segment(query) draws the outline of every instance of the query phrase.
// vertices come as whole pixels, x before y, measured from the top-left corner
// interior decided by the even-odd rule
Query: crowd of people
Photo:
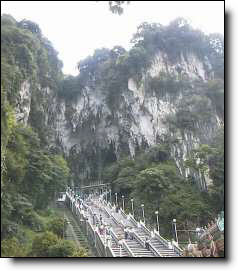
[[[96,195],[89,195],[86,202],[86,199],[85,201],[78,195],[72,190],[68,187],[66,190],[73,198],[74,203],[75,201],[75,206],[80,209],[79,210],[81,215],[85,216],[88,211],[88,205],[85,203],[87,202],[100,209],[98,210],[102,211],[103,197],[99,197],[99,201],[96,202],[94,196],[98,196]],[[92,223],[95,228],[99,234],[99,235],[104,237],[106,241],[109,246],[111,245],[112,236],[111,235],[111,231],[112,225],[107,225],[104,220],[103,222],[103,217],[101,213],[100,212],[99,217],[98,217],[96,213],[92,213]],[[131,226],[123,226],[123,224],[122,223],[122,227],[124,231],[124,239],[127,240],[133,240],[134,238],[134,228]],[[145,248],[149,250],[149,246],[150,242],[149,238],[146,238],[144,242],[145,244]],[[113,206],[113,212],[118,213],[120,209],[119,206]]]

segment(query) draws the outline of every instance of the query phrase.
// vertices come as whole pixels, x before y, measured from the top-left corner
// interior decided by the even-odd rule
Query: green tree
[[[109,9],[112,13],[120,15],[123,14],[123,10],[124,11],[122,6],[126,3],[128,4],[131,2],[129,1],[109,1]]]
[[[18,240],[17,239],[13,237],[14,238],[2,240],[1,243],[1,257],[26,257],[26,248],[20,244]]]
[[[74,257],[88,257],[88,255],[86,251],[84,250],[86,249],[80,248],[78,250],[77,248],[71,256]]]
[[[214,80],[210,80],[205,86],[205,94],[210,98],[212,102],[215,106],[217,112],[222,119],[224,119],[224,81],[221,79],[216,79]],[[224,66],[223,67],[224,69]]]
[[[48,232],[45,232],[36,236],[33,241],[32,246],[32,250],[31,252],[32,256],[37,257],[48,257],[49,255],[50,247],[53,246],[57,245],[57,244],[59,241],[58,236],[51,232],[46,231]]]
[[[68,240],[60,240],[55,244],[50,246],[48,250],[48,257],[72,257],[75,252],[76,252],[76,248],[73,242]]]
[[[135,195],[143,202],[148,202],[150,201],[156,203],[158,206],[167,190],[171,189],[175,189],[176,183],[179,179],[177,172],[177,170],[175,166],[171,164],[160,164],[152,168],[148,168],[140,172],[137,176],[135,186]]]
[[[67,223],[65,223],[64,218],[60,217],[56,217],[54,218],[48,222],[48,227],[47,227],[49,231],[53,232],[55,234],[60,238],[63,238],[64,231],[66,231]]]

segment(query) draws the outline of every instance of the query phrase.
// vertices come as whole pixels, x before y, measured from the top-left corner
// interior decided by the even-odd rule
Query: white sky
[[[200,29],[206,33],[218,32],[224,34],[224,5],[223,1],[131,1],[130,5],[125,5],[124,12],[121,16],[111,13],[108,8],[108,2],[81,1],[1,1],[2,13],[10,14],[17,20],[28,19],[38,23],[44,35],[52,42],[54,47],[59,53],[59,58],[64,62],[63,73],[77,75],[76,63],[80,60],[88,56],[93,54],[94,49],[104,47],[111,48],[116,45],[120,45],[129,50],[131,37],[136,31],[138,25],[144,21],[160,23],[165,25],[177,17],[184,17],[190,20],[191,24],[195,27]]]

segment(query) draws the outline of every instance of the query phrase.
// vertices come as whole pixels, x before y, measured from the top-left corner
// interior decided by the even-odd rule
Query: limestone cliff
[[[90,178],[100,178],[100,169],[111,160],[117,159],[122,155],[128,154],[134,157],[136,149],[147,146],[151,146],[159,142],[171,139],[177,139],[171,142],[171,152],[182,175],[188,176],[189,170],[184,168],[183,164],[192,149],[196,148],[201,144],[208,144],[215,135],[217,130],[223,122],[222,118],[217,114],[216,109],[209,98],[207,98],[201,85],[213,76],[211,66],[206,57],[203,62],[194,55],[181,56],[181,61],[171,64],[167,61],[166,54],[159,52],[154,58],[152,64],[142,76],[140,82],[136,82],[132,77],[128,81],[128,87],[123,90],[119,97],[119,102],[117,107],[111,110],[105,101],[107,97],[100,87],[91,88],[87,85],[78,97],[70,103],[63,100],[59,102],[55,128],[57,140],[65,151],[73,160],[77,157],[75,167],[79,179]],[[179,76],[186,75],[187,85],[174,91],[175,93],[168,93],[160,96],[152,90],[148,82],[152,78],[160,78],[161,72],[166,72],[175,76],[175,82],[180,82]],[[169,120],[181,112],[181,108],[186,109],[198,117],[193,123],[193,127],[186,127],[173,126]],[[180,67],[180,73],[176,70]],[[207,185],[201,181],[203,186]],[[208,114],[203,116],[203,112]]]
[[[175,161],[182,175],[187,176],[192,174],[200,183],[203,189],[211,181],[206,177],[190,171],[183,166],[192,149],[196,148],[201,144],[208,144],[212,139],[223,122],[223,114],[222,109],[223,94],[222,89],[218,98],[209,83],[214,80],[214,74],[213,59],[210,55],[200,54],[194,49],[184,50],[180,48],[176,57],[172,58],[168,51],[158,48],[155,52],[148,54],[146,45],[135,46],[129,53],[119,46],[116,50],[101,49],[101,54],[96,49],[94,59],[86,59],[86,64],[82,65],[79,77],[71,79],[83,81],[75,87],[76,93],[69,100],[65,95],[70,89],[66,88],[61,96],[62,80],[61,64],[55,51],[48,40],[42,37],[36,25],[31,22],[20,23],[7,21],[8,28],[18,32],[26,39],[22,43],[22,47],[32,58],[28,57],[26,66],[21,54],[18,60],[19,50],[17,46],[14,52],[10,51],[6,31],[6,43],[3,47],[3,51],[6,62],[3,67],[4,72],[14,71],[13,78],[17,77],[20,69],[19,83],[15,90],[13,104],[17,121],[30,125],[37,131],[42,141],[47,146],[57,151],[63,151],[68,158],[74,177],[74,182],[86,182],[90,179],[100,179],[104,167],[123,156],[128,155],[134,157],[137,151],[142,150],[161,142],[169,142],[171,154]],[[31,42],[35,45],[27,50],[24,46],[24,42]],[[11,89],[11,84],[6,80],[3,85],[7,89]],[[16,70],[12,69],[11,59],[14,59]],[[216,103],[220,96],[220,104]],[[85,74],[85,65],[88,69]],[[216,89],[223,88],[219,85]]]

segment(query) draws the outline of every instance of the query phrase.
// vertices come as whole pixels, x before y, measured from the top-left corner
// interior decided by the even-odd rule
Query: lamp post
[[[106,188],[106,194],[105,192],[106,198],[106,203],[107,201],[107,196],[108,192]]]
[[[115,193],[116,201],[116,207],[118,205],[117,198],[117,193]]]
[[[158,234],[159,232],[159,223],[158,216],[159,212],[157,211],[155,211],[156,216],[157,228]]]
[[[122,244],[123,246],[122,240],[119,240],[118,245],[119,243],[120,252],[119,250],[120,254],[120,257],[122,257]]]
[[[85,220],[86,228],[86,234],[88,237],[88,228],[87,221],[88,223],[88,218],[87,216]]]
[[[178,243],[178,239],[176,225],[176,219],[173,219],[173,223],[172,221],[173,225],[173,234],[176,242]]]
[[[134,199],[132,197],[131,201],[132,211],[133,218],[134,216],[134,206],[133,205]]]
[[[65,214],[64,212],[63,221],[63,239],[64,241],[64,237],[65,233],[64,235],[65,229],[64,230],[65,224]]]
[[[70,223],[65,217],[65,212],[64,214],[63,227],[63,240],[65,237],[67,228],[67,224],[71,224]]]
[[[145,217],[144,208],[144,204],[141,204],[142,210],[143,221],[145,225]]]
[[[195,231],[196,231],[196,236],[198,240],[201,234],[201,230],[198,226]],[[189,236],[189,241],[190,239],[190,234]]]
[[[110,202],[112,205],[111,193],[111,189],[109,190],[110,194]]]
[[[74,201],[74,195],[71,201],[72,207],[71,205],[72,209],[72,213],[73,213]]]
[[[123,210],[124,212],[124,195],[122,195],[122,200]]]

